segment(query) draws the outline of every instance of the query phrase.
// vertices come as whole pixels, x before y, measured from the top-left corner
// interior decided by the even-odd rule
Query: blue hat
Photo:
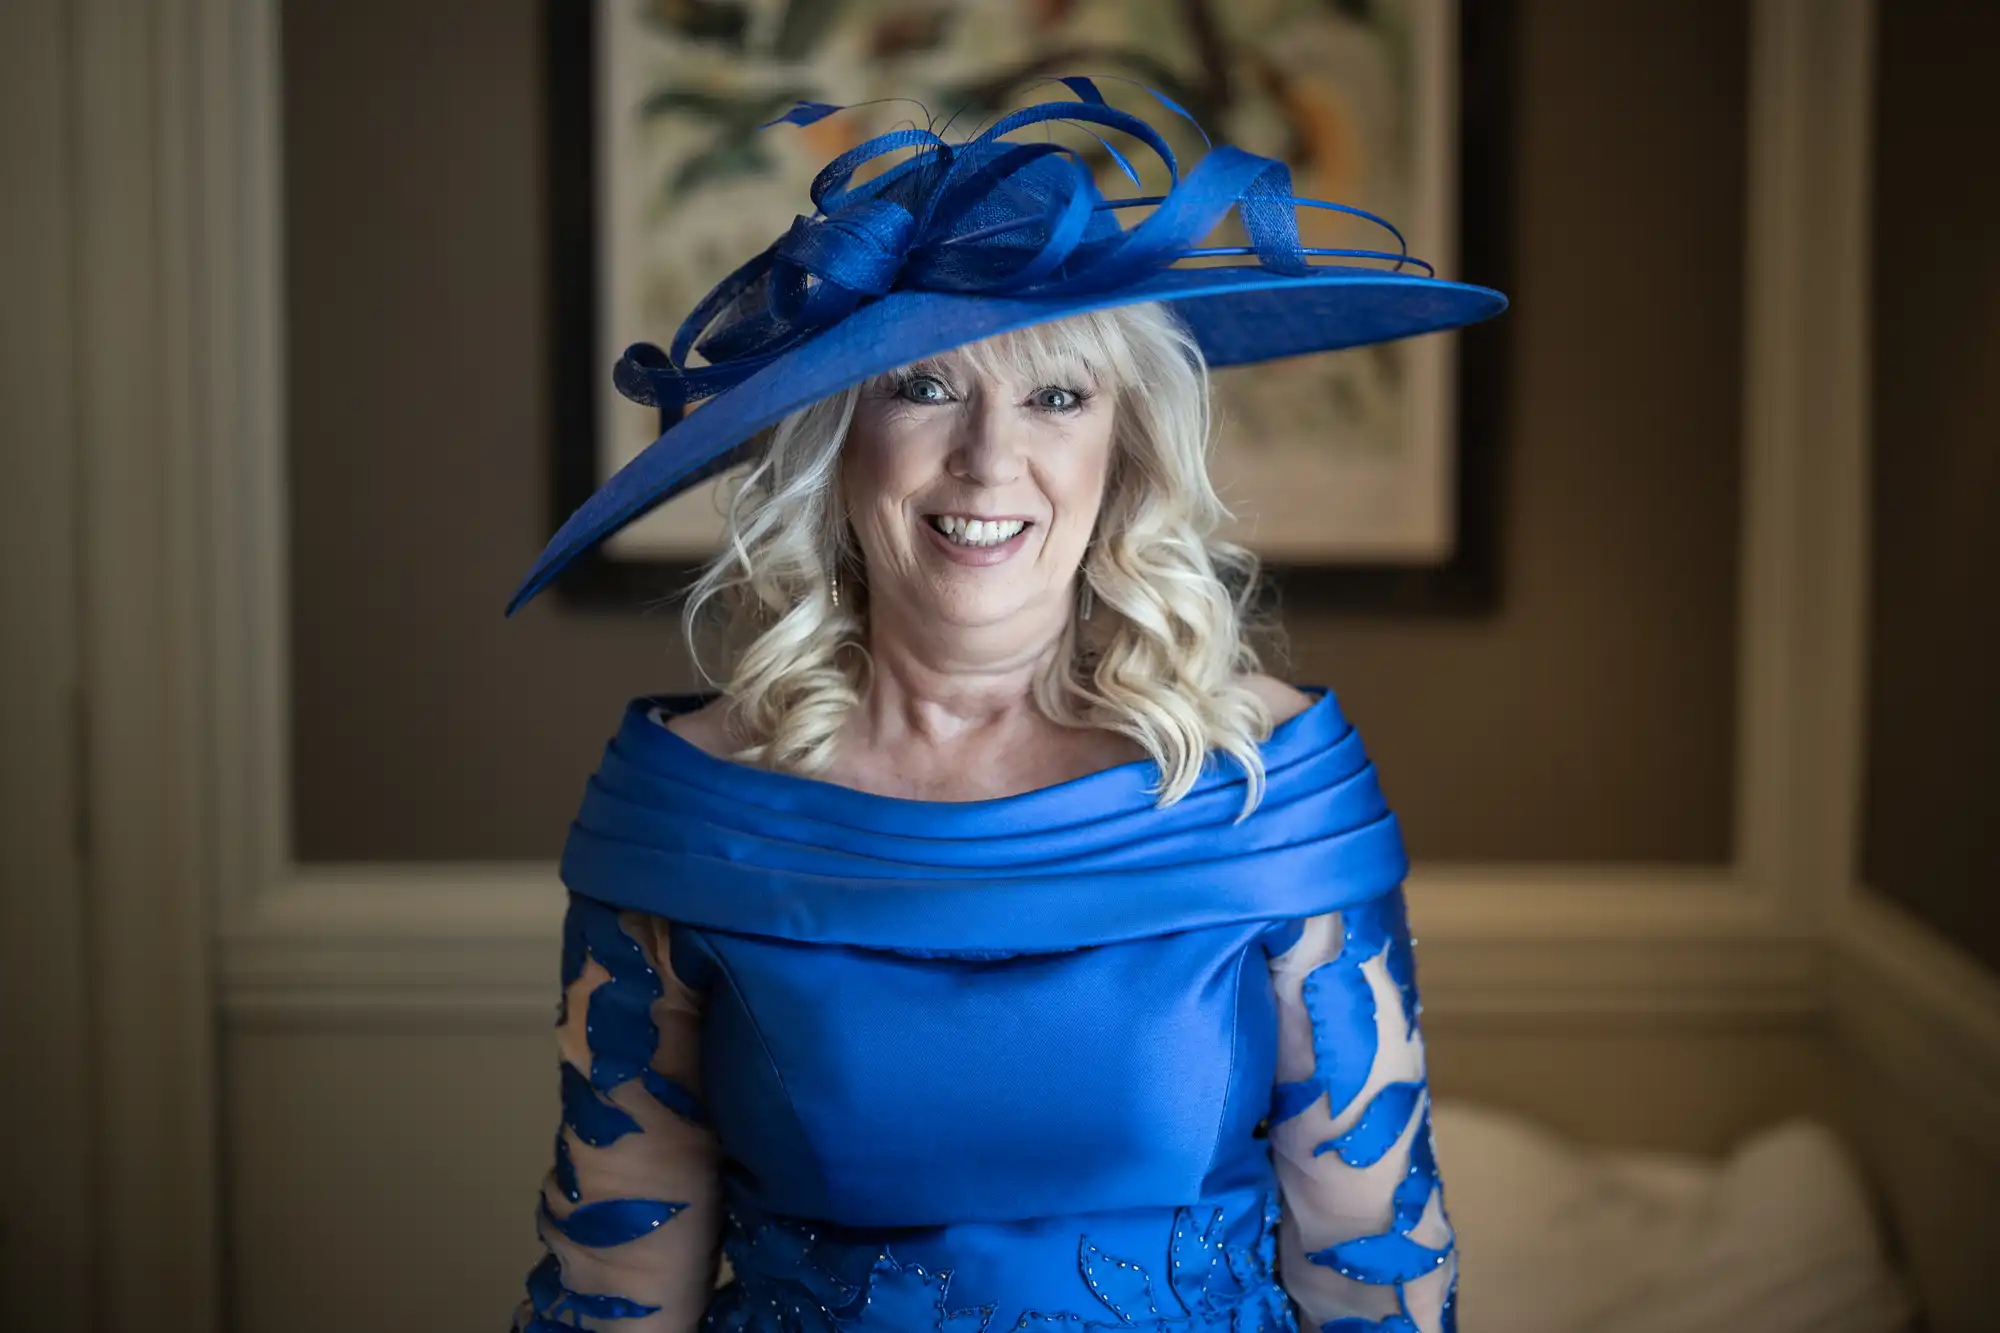
[[[1468,325],[1500,313],[1507,299],[1493,289],[1438,279],[1388,222],[1355,208],[1292,196],[1286,164],[1225,145],[1213,146],[1183,178],[1167,141],[1146,120],[1108,105],[1090,78],[1060,79],[1081,100],[1038,104],[1006,115],[971,140],[953,144],[928,129],[907,128],[880,135],[834,158],[812,182],[814,213],[715,287],[683,322],[667,352],[645,343],[627,349],[613,376],[625,397],[660,408],[667,429],[569,516],[511,598],[509,615],[531,599],[577,556],[680,492],[743,461],[756,433],[820,399],[912,362],[1013,330],[1087,311],[1143,302],[1165,302],[1186,323],[1210,365],[1220,367],[1363,345]],[[1163,160],[1171,186],[1165,195],[1106,199],[1077,150],[1039,137],[1016,142],[1007,136],[1053,120],[1082,126],[1137,188],[1140,179],[1127,158],[1091,126],[1128,134]],[[1360,216],[1395,237],[1396,251],[1304,247],[1295,218],[1301,206]],[[1246,247],[1199,244],[1234,208],[1249,242]],[[802,102],[778,121],[806,126],[843,108]],[[852,178],[867,162],[908,151],[907,159],[858,184]],[[1119,209],[1153,210],[1129,228],[1117,221]]]

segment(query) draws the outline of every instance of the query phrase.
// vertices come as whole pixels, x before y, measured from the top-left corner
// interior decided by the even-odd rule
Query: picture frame
[[[659,427],[610,391],[610,367],[628,341],[669,341],[680,317],[706,289],[784,228],[763,215],[806,205],[804,185],[787,181],[815,146],[773,167],[773,139],[792,127],[756,130],[797,98],[840,101],[799,55],[794,15],[826,42],[843,12],[882,13],[854,0],[785,0],[775,36],[763,7],[718,0],[668,6],[643,0],[545,0],[548,218],[551,532]],[[1255,524],[1229,534],[1257,551],[1282,603],[1376,612],[1475,614],[1497,606],[1507,340],[1505,318],[1456,333],[1215,374],[1223,439],[1216,466],[1225,501],[1242,511],[1241,494],[1343,496],[1354,508],[1323,521],[1321,505],[1295,506],[1272,521],[1253,503]],[[1403,55],[1409,67],[1429,61],[1431,82],[1428,117],[1410,115],[1433,143],[1430,189],[1405,188],[1402,204],[1420,195],[1431,216],[1412,230],[1412,252],[1438,263],[1442,274],[1507,290],[1510,249],[1512,13],[1507,0],[1315,0],[1346,32],[1393,7],[1430,54]],[[714,498],[696,491],[580,558],[554,585],[571,607],[633,609],[673,599],[690,583],[720,527]],[[998,91],[960,76],[957,101],[1020,95],[1043,72],[1109,74],[1130,97],[1143,77],[1198,115],[1217,100],[1167,57],[1102,45],[1089,51],[1045,51],[997,70]],[[1420,437],[1420,445],[1335,456],[1320,445],[1315,391],[1329,389],[1368,401],[1369,375],[1405,395],[1392,446]],[[719,98],[707,73],[699,90],[632,56],[648,42],[631,30],[637,15],[669,12],[736,61],[737,97]],[[1232,424],[1248,417],[1281,445],[1313,421],[1314,441],[1268,449],[1231,471]],[[680,120],[635,153],[632,106]],[[727,224],[690,240],[698,210],[684,208],[688,194],[709,205],[728,199]],[[930,50],[924,66],[934,86],[967,62]],[[1213,8],[1198,0],[1173,11],[1213,27]],[[643,251],[645,225],[663,228],[674,244]],[[1366,445],[1370,419],[1357,413],[1351,435]],[[1349,374],[1334,358],[1376,358]],[[1314,194],[1310,162],[1294,188]],[[1130,99],[1123,103],[1159,121],[1165,114]],[[1409,215],[1393,201],[1381,209],[1402,224]],[[642,159],[640,168],[613,171],[610,162]],[[902,15],[945,12],[904,6]]]

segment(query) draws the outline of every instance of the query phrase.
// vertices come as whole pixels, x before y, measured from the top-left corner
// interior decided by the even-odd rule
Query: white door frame
[[[1,41],[13,144],[32,145],[7,182],[36,231],[0,247],[27,336],[9,350],[9,483],[4,504],[10,544],[31,533],[35,544],[8,567],[9,627],[34,648],[20,659],[26,694],[8,699],[9,712],[38,710],[8,732],[9,856],[35,875],[8,895],[32,926],[8,935],[6,969],[36,992],[11,1018],[32,1076],[5,1089],[10,1109],[36,1130],[9,1176],[8,1266],[34,1264],[9,1284],[11,1319],[54,1327],[210,1329],[220,1319],[211,868],[215,771],[207,727],[211,634],[206,510],[198,488],[215,439],[206,353],[209,197],[196,45],[222,15],[187,4],[35,0],[6,6]]]

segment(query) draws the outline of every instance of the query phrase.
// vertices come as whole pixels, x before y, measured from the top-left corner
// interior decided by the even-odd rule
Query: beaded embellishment
[[[1078,1275],[1095,1308],[1020,1311],[1010,1324],[995,1325],[993,1305],[958,1306],[952,1298],[952,1272],[898,1259],[891,1245],[840,1239],[789,1219],[773,1218],[747,1224],[732,1210],[723,1245],[736,1278],[712,1302],[703,1333],[920,1333],[1111,1333],[1142,1329],[1157,1333],[1297,1333],[1291,1307],[1275,1276],[1276,1199],[1264,1195],[1258,1241],[1254,1248],[1225,1242],[1223,1210],[1175,1209],[1154,1262],[1108,1253],[1082,1233],[1077,1244]]]

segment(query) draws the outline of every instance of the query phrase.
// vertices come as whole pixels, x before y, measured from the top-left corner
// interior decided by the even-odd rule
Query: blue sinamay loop
[[[627,350],[613,377],[622,394],[676,419],[689,403],[727,390],[874,299],[898,289],[1041,297],[1115,289],[1182,260],[1241,256],[1274,273],[1306,274],[1316,258],[1375,261],[1434,273],[1387,220],[1352,206],[1295,196],[1286,164],[1225,145],[1213,148],[1184,176],[1165,137],[1141,118],[1109,106],[1089,77],[1059,79],[1080,100],[1037,104],[1007,114],[974,138],[954,145],[928,129],[906,128],[876,136],[833,159],[811,184],[815,215],[798,217],[784,236],[720,282],[682,322],[667,352],[643,343]],[[1130,162],[1095,127],[1122,132],[1152,152],[1166,168],[1172,186],[1166,195],[1107,200],[1076,150],[1046,140],[1010,141],[1009,134],[1054,121],[1078,126],[1104,145],[1129,181],[1140,179]],[[1305,247],[1295,213],[1301,206],[1341,212],[1373,224],[1395,239],[1396,250]],[[1205,246],[1199,244],[1233,209],[1242,223],[1248,246]],[[770,124],[808,125],[848,108],[802,101]],[[911,157],[857,184],[857,172],[887,155],[905,152]],[[1128,229],[1116,220],[1117,210],[1145,206],[1151,214]],[[1148,88],[1164,106],[1193,122],[1185,110]]]

